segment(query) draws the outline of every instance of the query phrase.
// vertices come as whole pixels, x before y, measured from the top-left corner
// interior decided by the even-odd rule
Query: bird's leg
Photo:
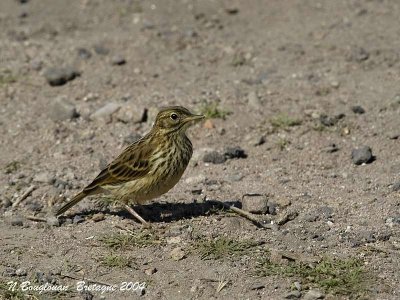
[[[151,224],[146,221],[132,208],[126,204],[124,204],[125,209],[138,220],[141,222],[144,228],[151,228]]]

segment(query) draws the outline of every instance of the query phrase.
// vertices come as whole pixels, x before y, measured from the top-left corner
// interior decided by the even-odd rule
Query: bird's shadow
[[[167,222],[167,223],[185,219],[203,216],[215,215],[220,213],[225,210],[221,202],[211,200],[204,202],[180,203],[161,203],[155,202],[150,204],[139,206],[132,206],[133,209],[147,221],[156,223],[163,222]],[[73,217],[77,215],[82,216],[87,216],[101,212],[106,214],[119,216],[137,221],[133,216],[124,209],[118,207],[117,210],[111,210],[110,208],[100,209],[86,210],[82,212],[70,215],[67,217]],[[225,204],[232,205],[241,209],[241,201],[226,201]]]

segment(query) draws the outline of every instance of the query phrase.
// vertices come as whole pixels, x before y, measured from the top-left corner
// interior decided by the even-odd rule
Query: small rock
[[[60,222],[58,218],[54,216],[50,216],[46,218],[46,221],[49,226],[59,227],[60,226]]]
[[[5,276],[9,277],[16,276],[16,270],[14,268],[8,267],[7,269],[6,267],[3,273],[4,275]]]
[[[181,259],[185,258],[185,253],[182,249],[181,247],[177,247],[173,249],[170,253],[171,258],[176,261],[183,260]]]
[[[84,222],[85,220],[82,216],[78,215],[76,215],[75,217],[74,215],[73,222],[74,224],[78,224]]]
[[[353,113],[358,114],[363,114],[365,113],[365,109],[361,106],[359,105],[355,105],[357,106],[352,106],[351,109],[353,112]]]
[[[97,222],[101,221],[105,219],[105,215],[102,213],[97,213],[92,216],[92,220],[95,222]]]
[[[102,55],[106,55],[110,53],[109,49],[108,49],[103,46],[99,44],[98,44],[94,46],[94,50],[97,54]]]
[[[76,110],[75,106],[64,97],[60,96],[59,96],[52,102],[51,103],[49,107],[49,115],[50,119],[56,122],[58,121],[71,120],[71,119],[79,117],[79,114]]]
[[[368,146],[365,146],[355,149],[352,150],[351,157],[354,164],[359,165],[363,164],[364,163],[369,163],[373,161],[373,157],[371,148]]]
[[[116,103],[111,102],[109,103],[108,103],[93,113],[90,117],[91,120],[106,120],[111,119],[111,115],[120,109],[120,105]]]
[[[392,227],[396,226],[394,225],[399,225],[400,223],[400,216],[393,216],[395,217],[391,217],[387,218],[385,222],[387,226]]]
[[[228,14],[233,15],[238,14],[239,10],[237,7],[229,7],[225,8],[225,10]]]
[[[139,123],[146,122],[147,116],[147,109],[143,108],[140,108],[136,105],[126,105],[119,109],[115,116],[118,121],[125,123]]]
[[[183,241],[182,240],[180,236],[172,236],[174,237],[170,237],[166,239],[167,244],[179,244]]]
[[[352,48],[348,56],[348,60],[353,61],[359,62],[359,63],[368,59],[369,58],[369,54],[364,48],[360,47]]]
[[[148,268],[150,269],[146,269],[144,272],[145,274],[149,276],[156,273],[158,270],[155,268]]]
[[[213,152],[206,153],[203,157],[203,162],[207,163],[220,164],[224,163],[226,161],[226,157],[218,152],[216,151],[211,151]]]
[[[7,208],[13,205],[12,204],[12,203],[9,198],[4,198],[2,201],[2,205],[0,205],[4,208]]]
[[[208,119],[204,122],[203,127],[207,129],[211,129],[215,128],[215,126],[213,122],[211,121],[213,120]]]
[[[258,110],[261,109],[262,105],[262,104],[256,92],[255,91],[251,91],[248,95],[248,102],[249,106],[253,108]]]
[[[389,139],[395,140],[399,139],[400,135],[400,132],[392,132],[388,134]]]
[[[303,300],[311,300],[322,299],[326,296],[323,293],[317,290],[310,290],[304,295]]]
[[[268,201],[266,195],[258,194],[247,194],[242,197],[242,209],[251,213],[260,214],[264,214],[268,212]]]
[[[286,299],[297,299],[301,297],[301,292],[297,290],[293,290],[295,291],[292,291],[288,293],[283,297]]]
[[[47,70],[44,74],[44,76],[49,84],[52,86],[59,86],[63,85],[69,81],[70,81],[81,75],[79,71],[74,68],[70,66],[66,66],[68,67],[52,67]]]
[[[299,291],[303,290],[302,289],[302,286],[300,282],[296,281],[293,283],[293,284],[295,288]]]
[[[278,205],[274,202],[268,202],[268,213],[272,215],[276,215],[277,213],[277,207]]]
[[[240,181],[243,179],[244,175],[240,173],[236,173],[236,174],[229,175],[227,178],[228,180],[233,181],[235,182]]]
[[[119,55],[116,55],[111,58],[111,64],[114,65],[122,65],[126,64],[126,60],[123,56]]]
[[[54,176],[51,173],[47,172],[40,172],[33,177],[33,181],[36,182],[52,184],[55,180]]]
[[[326,115],[327,114],[321,114],[319,118],[321,124],[328,127],[336,125],[338,121],[338,118],[334,116],[334,117]]]
[[[400,181],[397,182],[392,185],[392,190],[393,192],[400,191]]]
[[[77,51],[79,57],[83,59],[87,59],[91,58],[92,54],[91,53],[88,49],[84,48],[78,48]]]
[[[266,141],[266,137],[264,136],[250,136],[244,139],[248,142],[248,144],[251,146],[255,146],[253,147],[259,146],[265,143]]]
[[[233,147],[228,147],[226,148],[224,153],[225,157],[229,159],[238,158],[247,158],[247,155],[244,150],[239,147],[240,146],[237,146]]]
[[[186,178],[185,181],[186,184],[189,185],[193,185],[191,186],[197,185],[204,182],[206,179],[206,177],[204,175],[200,174],[201,175]]]
[[[16,216],[12,217],[11,221],[11,225],[14,226],[23,226],[23,219],[19,216]]]
[[[19,268],[15,271],[15,275],[20,276],[25,276],[27,275],[27,271],[25,269]]]

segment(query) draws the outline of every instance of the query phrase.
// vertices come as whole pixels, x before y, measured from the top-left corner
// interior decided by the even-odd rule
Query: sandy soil
[[[310,0],[198,1],[62,0],[1,0],[0,5],[0,201],[0,298],[7,299],[294,299],[346,299],[351,298],[398,299],[400,291],[400,143],[400,2],[393,0],[314,1]],[[118,205],[105,206],[102,197],[87,198],[58,221],[47,217],[50,211],[71,197],[94,178],[101,168],[133,140],[150,129],[156,112],[164,105],[182,105],[195,112],[203,112],[212,118],[188,131],[196,151],[187,170],[175,189],[140,209],[144,218],[152,222],[153,230],[145,230]],[[245,218],[222,208],[212,199],[262,211],[253,215],[271,226],[258,227]],[[218,163],[227,147],[240,147],[248,156]],[[68,286],[65,292],[22,290],[22,283],[28,281],[31,287]],[[357,165],[351,151],[364,146],[371,147],[373,158],[366,149],[353,153],[363,156]],[[76,284],[83,279],[92,291],[79,291]],[[99,288],[114,287],[113,291],[94,291],[94,283]],[[125,283],[145,283],[144,290]],[[29,220],[26,216],[33,216],[48,222]],[[242,196],[251,193],[262,196]]]

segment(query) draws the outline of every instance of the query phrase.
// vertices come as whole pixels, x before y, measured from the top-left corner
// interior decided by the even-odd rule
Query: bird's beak
[[[205,116],[203,115],[192,115],[188,117],[185,120],[185,122],[197,122],[205,118]]]

